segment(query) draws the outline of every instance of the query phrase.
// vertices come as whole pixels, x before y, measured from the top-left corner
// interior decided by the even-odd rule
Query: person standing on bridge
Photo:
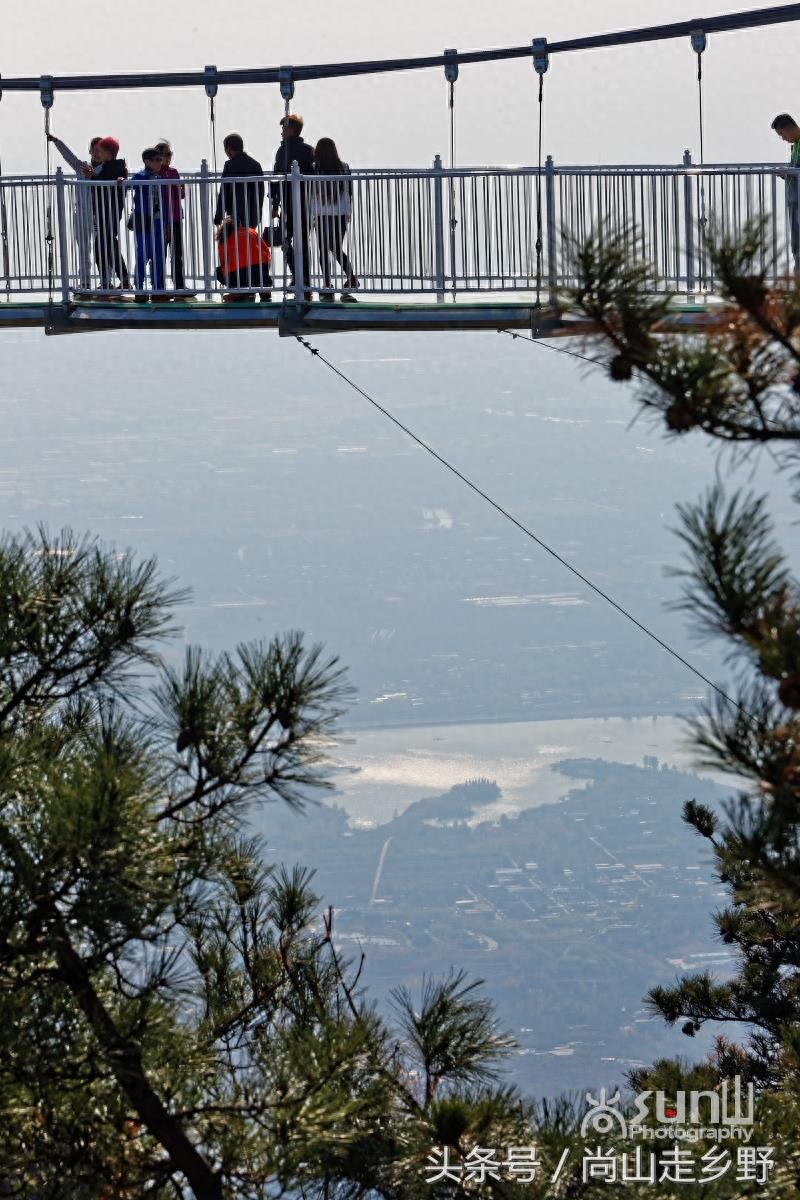
[[[786,198],[790,235],[795,271],[800,273],[800,178],[795,174],[785,174]],[[781,139],[790,144],[791,148],[789,162],[791,167],[800,169],[800,128],[792,117],[787,113],[782,113],[775,117],[771,127]]]
[[[160,180],[160,175],[163,159],[155,147],[147,147],[142,154],[144,168],[132,176],[131,184],[134,192],[134,207],[132,226],[136,240],[136,256],[135,277],[137,302],[146,302],[147,297],[143,292],[148,264],[150,269],[153,300],[168,300],[165,290],[165,269],[166,247],[163,213],[162,192],[166,190]]]
[[[295,255],[295,238],[299,236],[303,259],[303,281],[306,297],[310,299],[311,294],[309,289],[310,273],[307,208],[305,186],[301,182],[301,229],[296,231],[294,227],[294,215],[289,178],[294,161],[298,163],[301,175],[311,175],[314,170],[314,155],[312,147],[305,142],[302,136],[303,118],[297,114],[293,113],[281,119],[282,142],[275,156],[274,171],[287,177],[284,181],[271,183],[272,215],[276,219],[282,212],[282,231],[284,256],[292,276],[292,284],[296,282]]]
[[[114,137],[103,137],[97,144],[95,152],[100,164],[90,183],[92,195],[92,210],[95,233],[95,256],[100,276],[101,288],[105,291],[111,290],[113,274],[118,277],[123,290],[130,289],[130,279],[119,241],[119,227],[124,207],[124,194],[121,185],[128,175],[127,166],[124,159],[119,158],[119,143]]]
[[[227,159],[223,169],[223,178],[214,216],[214,223],[218,234],[223,223],[232,224],[234,228],[241,226],[256,228],[260,227],[265,189],[262,165],[244,151],[244,141],[238,133],[230,133],[225,138],[223,144]]]
[[[342,292],[342,301],[354,301],[349,291],[358,287],[359,283],[343,245],[352,213],[353,188],[349,164],[340,159],[335,142],[330,138],[321,138],[314,149],[314,168],[317,175],[336,178],[326,178],[314,184],[311,199],[311,211],[317,236],[325,289],[320,294],[321,300],[334,300],[334,293],[331,287],[330,257],[334,258],[341,266],[345,276],[346,290]]]
[[[182,201],[185,196],[185,186],[181,183],[175,183],[163,188],[164,229],[166,242],[170,252],[172,276],[174,286],[177,291],[185,291],[183,232],[183,208]],[[173,152],[171,144],[163,138],[155,144],[155,148],[162,157],[162,163],[159,174],[162,179],[180,180],[180,174],[172,164]]]
[[[92,205],[88,189],[80,186],[75,189],[74,232],[78,247],[79,280],[81,288],[88,288],[91,282],[90,271],[91,250],[93,230]],[[102,164],[96,153],[97,147],[102,139],[99,135],[91,138],[88,147],[88,160],[82,160],[62,140],[49,132],[48,140],[74,171],[79,180],[92,179],[98,173]]]

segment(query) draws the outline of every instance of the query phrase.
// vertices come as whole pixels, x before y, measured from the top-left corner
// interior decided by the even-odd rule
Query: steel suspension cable
[[[288,124],[282,126],[283,134],[284,180],[281,193],[282,199],[280,210],[280,222],[283,276],[283,295],[285,300],[287,293],[289,230],[288,232],[287,212],[289,205],[293,203],[290,191],[289,154],[287,137],[288,129]],[[291,97],[288,93],[284,95],[284,122],[288,123]],[[293,254],[292,261],[294,270],[295,259]]]
[[[445,75],[448,85],[449,137],[449,171],[454,172],[456,161],[456,123],[455,100],[455,84],[458,77],[458,67],[455,50],[445,50],[445,56],[448,60],[445,65]],[[456,231],[457,227],[456,208],[455,180],[452,173],[449,180],[449,195],[450,271],[453,303],[457,298],[456,257]]]
[[[55,282],[54,236],[53,227],[52,197],[53,193],[52,178],[52,154],[50,138],[50,104],[45,104],[44,111],[44,127],[46,178],[45,239],[47,250],[48,295],[48,304],[52,307]]]
[[[456,236],[456,230],[457,222],[455,214],[455,179],[451,174],[449,191],[450,199],[450,215],[449,220],[451,261],[450,263],[453,300],[455,303],[457,296],[457,284],[455,264]],[[449,162],[451,172],[455,170],[456,150],[455,111],[455,82],[451,80],[449,86],[450,153]]]
[[[209,95],[209,118],[210,144],[212,167],[214,176],[218,175],[217,148],[215,96]]]
[[[592,591],[732,706],[740,711],[751,720],[756,720],[740,704],[622,605],[585,575],[478,485],[426,442],[327,358],[306,339],[295,333],[298,343],[334,374],[411,439],[417,445],[427,453],[497,512],[583,583]]]
[[[536,264],[536,293],[535,310],[537,317],[534,321],[534,333],[538,332],[536,320],[541,309],[541,294],[543,246],[542,197],[541,179],[542,171],[543,122],[544,77],[549,67],[549,56],[546,38],[538,38],[533,40],[531,47],[533,67],[538,77],[538,128],[537,151],[536,196],[536,240],[535,244]]]
[[[543,106],[544,72],[539,74],[538,99],[538,143],[537,166],[536,203],[536,309],[541,308],[541,286],[543,239],[541,181],[542,161],[543,123]]]
[[[705,161],[704,146],[704,119],[703,74],[702,57],[707,45],[706,33],[700,28],[691,33],[691,44],[696,55],[697,67],[698,118],[700,162],[701,171],[699,179],[699,217],[698,221],[700,244],[700,269],[701,283],[705,286],[707,282],[705,266],[706,262],[706,243],[707,225],[705,181],[702,169]]]
[[[10,261],[8,241],[8,222],[5,191],[3,183],[3,175],[2,156],[0,153],[0,245],[2,249],[2,268],[5,281],[5,289],[6,300],[10,302],[11,291],[10,286]]]
[[[697,50],[697,73],[698,95],[699,130],[700,164],[704,165],[704,125],[703,92],[702,52]]]

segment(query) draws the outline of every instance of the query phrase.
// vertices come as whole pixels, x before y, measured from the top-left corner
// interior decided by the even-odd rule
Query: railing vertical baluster
[[[777,182],[776,175],[773,173],[770,178],[771,189],[770,190],[770,199],[771,214],[770,227],[772,235],[772,268],[773,278],[779,273],[778,222],[777,193]]]
[[[694,269],[694,237],[693,204],[691,178],[687,171],[684,175],[684,214],[686,245],[686,268],[687,292],[689,299],[693,298],[695,280]],[[691,167],[692,162],[690,150],[686,149],[683,156],[683,162],[684,168]]]
[[[452,291],[454,301],[456,298],[456,231],[457,227],[456,206],[455,181],[452,174],[449,178],[449,245],[450,267],[449,272]]]
[[[201,163],[199,190],[201,228],[200,233],[200,241],[202,261],[205,299],[210,301],[213,291],[213,283],[212,264],[210,240],[212,219],[211,215],[209,170],[207,160],[203,159]]]
[[[294,297],[296,305],[303,305],[306,299],[304,241],[304,217],[302,199],[302,187],[300,170],[298,162],[294,160],[291,166],[291,195],[292,229],[293,233],[292,244],[294,275]]]
[[[555,170],[552,155],[547,155],[545,169],[546,225],[549,302],[551,306],[555,306],[557,295],[557,242],[555,204]]]
[[[434,189],[434,222],[435,270],[437,297],[437,303],[445,303],[445,267],[443,202],[442,187],[442,164],[441,157],[437,154],[434,159],[432,173]]]
[[[67,235],[66,204],[65,199],[65,183],[63,171],[60,167],[56,169],[55,182],[57,212],[58,250],[59,257],[62,301],[65,305],[69,304],[70,298],[69,246]]]
[[[526,292],[533,285],[533,200],[537,168],[446,170],[438,156],[428,169],[355,172],[353,211],[347,252],[368,290],[410,295],[435,293],[440,304],[463,293]],[[785,201],[780,169],[765,165],[694,167],[688,150],[682,163],[668,167],[556,168],[551,155],[543,165],[541,284],[553,306],[560,287],[569,284],[563,237],[582,240],[593,230],[601,239],[609,233],[626,237],[634,225],[638,234],[630,248],[637,260],[652,262],[660,278],[659,287],[696,299],[717,285],[705,243],[703,215],[727,235],[734,236],[757,211],[771,211],[773,221],[759,261],[771,278],[783,268],[781,244],[785,236]],[[126,270],[116,258],[116,238],[98,237],[98,280],[90,261],[89,218],[95,212],[99,234],[117,229],[118,194],[111,184],[77,181],[56,172],[49,178],[3,178],[0,197],[0,293],[57,291],[59,304],[90,287],[101,296],[117,290]],[[286,216],[296,231],[296,278],[286,299],[297,305],[325,284],[322,262],[332,256],[325,228],[314,224],[326,181],[302,176],[298,168],[285,179]],[[189,277],[208,301],[219,298],[213,233],[214,179],[205,160],[198,174],[186,178],[185,242]],[[52,281],[48,281],[46,200],[51,193],[54,246]],[[232,280],[227,290],[243,296],[264,288],[258,283]],[[165,211],[168,185],[156,181],[145,185],[151,205],[158,190]],[[241,185],[228,197],[234,228],[241,213]],[[131,264],[132,234],[121,232],[120,247]],[[341,268],[334,264],[331,291],[341,283]]]

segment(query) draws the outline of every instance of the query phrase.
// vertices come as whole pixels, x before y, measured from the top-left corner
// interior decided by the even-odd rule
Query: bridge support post
[[[686,240],[686,272],[687,294],[689,300],[693,299],[695,286],[694,239],[694,225],[692,187],[692,177],[687,173],[684,177],[684,216]],[[692,163],[691,152],[686,148],[683,158],[683,167],[691,167]]]
[[[445,251],[442,158],[437,154],[434,159],[432,174],[434,183],[434,237],[435,273],[437,296],[437,303],[445,303]]]
[[[207,160],[203,159],[201,163],[199,197],[200,201],[201,233],[200,237],[201,247],[205,299],[211,301],[213,292],[212,255],[212,248],[210,244],[212,223],[211,214],[209,170]]]
[[[557,299],[558,275],[557,250],[557,234],[555,204],[555,169],[552,155],[547,155],[545,170],[546,226],[548,274],[549,302],[551,308],[555,307]]]
[[[309,245],[305,225],[306,216],[303,204],[301,175],[298,162],[294,160],[291,167],[292,246],[294,278],[294,295],[295,303],[298,308],[303,307],[308,299],[305,278],[307,269],[304,256],[304,250]],[[310,263],[307,268],[310,272]]]
[[[70,281],[66,210],[65,185],[63,170],[59,167],[56,171],[55,180],[59,259],[62,303],[67,306],[70,302]]]

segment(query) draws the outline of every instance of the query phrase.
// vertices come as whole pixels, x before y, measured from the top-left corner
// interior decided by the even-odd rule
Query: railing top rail
[[[716,163],[687,163],[553,164],[540,168],[543,175],[550,170],[558,174],[672,173],[678,175],[722,172],[743,174],[762,173],[800,174],[800,168],[783,162]],[[538,175],[540,169],[536,165],[504,164],[432,168],[428,167],[370,167],[352,168],[350,177],[356,179],[385,178],[425,178],[435,174],[451,177],[492,174],[501,175]],[[137,186],[143,183],[166,187],[193,182],[205,181],[214,185],[225,183],[284,182],[288,176],[282,172],[265,172],[259,176],[232,176],[189,170],[181,173],[179,179],[159,178],[148,180],[134,180],[132,173],[124,181],[124,185]],[[53,182],[56,172],[50,175],[23,172],[1,174],[0,179],[4,184]],[[70,171],[62,171],[65,182],[73,185],[77,183],[103,187],[120,186],[117,181],[78,178]],[[331,182],[349,178],[340,174],[315,174],[301,176],[304,180]]]

